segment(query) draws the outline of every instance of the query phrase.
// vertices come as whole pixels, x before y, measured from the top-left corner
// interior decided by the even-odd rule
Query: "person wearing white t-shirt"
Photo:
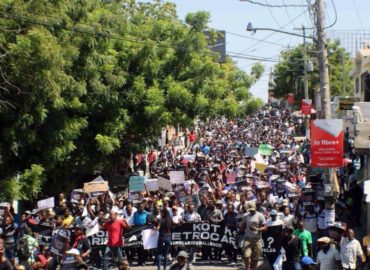
[[[137,210],[137,208],[133,207],[132,203],[128,203],[123,209],[123,216],[127,223],[131,225],[134,225],[134,222],[133,217],[135,213]]]
[[[357,265],[357,257],[361,257],[362,262],[365,262],[366,260],[365,256],[362,249],[360,242],[356,239],[355,238],[355,234],[353,230],[352,229],[348,229],[347,233],[347,237],[343,237],[340,243],[341,250],[340,253],[340,257],[343,269],[345,270],[349,270],[356,269]]]
[[[323,237],[319,239],[318,238],[318,242],[321,247],[321,249],[318,253],[317,258],[317,270],[334,270],[341,269],[341,262],[339,252],[333,247],[330,245],[331,239],[328,237]]]
[[[171,209],[171,214],[172,212],[171,216],[173,224],[180,224],[182,221],[182,214],[177,210],[179,210],[177,206],[175,204]]]
[[[270,217],[267,221],[267,227],[278,226],[283,226],[284,224],[283,220],[277,219],[278,212],[274,209],[270,211]]]
[[[284,224],[284,228],[289,228],[294,229],[295,216],[294,218],[294,216],[290,214],[290,208],[287,206],[285,206],[283,213],[282,217],[281,215],[281,220],[282,220]]]

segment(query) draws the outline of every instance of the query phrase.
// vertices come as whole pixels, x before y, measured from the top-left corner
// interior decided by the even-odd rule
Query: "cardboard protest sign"
[[[84,198],[85,194],[83,190],[81,189],[74,189],[71,193],[71,202],[76,204],[80,202],[81,198]]]
[[[270,184],[269,183],[264,181],[256,180],[255,184],[257,189],[262,189],[271,187],[270,186]]]
[[[282,234],[282,225],[278,225],[280,226],[271,226],[267,227],[267,230],[262,233],[262,237],[264,245],[263,246],[263,252],[271,264],[273,264],[277,258],[280,253],[281,245],[282,245],[281,241],[282,237],[281,232]]]
[[[196,157],[195,155],[183,155],[183,160],[184,160],[188,162],[194,162]]]
[[[256,147],[246,147],[243,152],[244,156],[251,157],[252,157],[257,154],[259,149]]]
[[[235,172],[233,172],[227,175],[227,181],[226,179],[227,184],[234,184],[236,181],[237,173]]]
[[[259,146],[258,153],[261,155],[270,156],[272,154],[274,147],[268,144],[260,144]]]
[[[172,191],[172,186],[171,181],[165,178],[159,176],[158,179],[158,187],[168,191]]]
[[[86,193],[103,192],[105,192],[109,190],[109,188],[108,181],[94,181],[90,182],[84,183],[83,191]]]
[[[311,167],[319,167],[334,168],[343,166],[343,120],[339,119],[319,119],[311,121]]]
[[[48,209],[49,208],[53,208],[55,205],[55,201],[54,197],[49,197],[51,198],[44,199],[37,202],[37,206],[38,210]]]
[[[129,180],[129,188],[130,192],[138,192],[145,191],[145,187],[144,184],[145,178],[142,176],[131,176]]]
[[[148,179],[146,180],[145,181],[146,190],[149,192],[150,191],[157,191],[159,189],[158,184],[158,180],[156,179]]]
[[[286,172],[287,170],[287,162],[280,162],[278,165],[279,171],[282,172]]]
[[[314,189],[310,188],[306,188],[302,189],[302,201],[304,206],[306,206],[313,205],[316,195],[316,191]]]
[[[255,162],[255,167],[260,173],[264,173],[265,170],[267,166],[267,164],[258,162]]]
[[[58,256],[64,255],[63,254],[67,243],[67,239],[69,234],[67,230],[64,230],[62,229],[58,231],[52,238],[50,246],[50,252]]]
[[[63,255],[63,258],[61,262],[62,267],[60,268],[65,269],[76,269],[77,267],[78,261],[76,256],[71,254],[67,254]]]
[[[184,171],[170,171],[170,180],[172,184],[183,184],[185,180],[185,176]]]

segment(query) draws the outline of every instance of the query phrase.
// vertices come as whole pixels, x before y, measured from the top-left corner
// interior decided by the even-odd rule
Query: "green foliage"
[[[41,165],[37,164],[32,164],[30,169],[25,169],[24,173],[19,175],[18,179],[14,177],[2,180],[2,188],[0,192],[0,199],[3,201],[10,201],[13,199],[20,199],[29,200],[37,196],[41,190],[42,185],[46,178],[45,179],[44,169]]]
[[[284,97],[289,93],[294,93],[296,101],[298,101],[304,98],[304,76],[303,45],[300,45],[294,48],[281,52],[281,62],[274,67],[274,80],[271,86],[275,97]],[[328,43],[328,56],[330,76],[330,81],[331,95],[351,95],[353,88],[353,83],[349,74],[353,64],[349,55],[340,45],[338,41]],[[308,60],[312,61],[313,65],[313,72],[308,72],[308,86],[310,98],[313,98],[313,89],[317,89],[320,85],[319,70],[317,62],[317,58],[316,47],[312,44],[307,44],[307,52]]]
[[[91,0],[87,1],[64,0],[58,1],[22,0],[0,0],[0,11],[12,17],[0,19],[0,27],[7,30],[0,32],[0,98],[2,102],[0,107],[0,181],[6,188],[0,193],[7,197],[31,199],[36,198],[43,183],[46,192],[54,193],[68,186],[73,186],[73,175],[88,173],[97,170],[115,173],[132,151],[144,148],[155,141],[162,128],[167,125],[191,126],[196,117],[205,118],[221,114],[233,117],[256,109],[261,104],[252,98],[249,89],[263,73],[263,66],[257,63],[250,75],[238,69],[229,58],[222,66],[217,62],[218,56],[209,49],[204,31],[208,29],[209,14],[205,12],[192,13],[187,16],[184,24],[177,19],[175,5],[158,0],[151,3],[143,3],[132,0],[110,1]],[[26,185],[32,185],[32,191],[23,194]],[[18,172],[20,176],[19,182],[13,181]]]

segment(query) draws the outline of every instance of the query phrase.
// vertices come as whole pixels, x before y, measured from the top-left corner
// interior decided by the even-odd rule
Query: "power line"
[[[0,11],[0,17],[7,19],[10,19],[22,22],[26,22],[31,24],[38,25],[46,27],[50,27],[79,33],[84,34],[92,35],[93,36],[113,39],[142,44],[147,45],[174,49],[176,45],[176,47],[181,48],[187,51],[190,51],[188,47],[182,47],[177,45],[179,44],[169,45],[152,41],[147,41],[124,37],[117,35],[119,34],[114,34],[107,32],[91,31],[75,27],[71,27],[63,24],[52,23],[50,22],[37,20],[29,18],[11,14],[3,13],[5,12]]]
[[[287,47],[285,45],[281,44],[275,42],[267,41],[260,39],[254,38],[252,37],[239,34],[226,31],[225,31],[226,33],[231,35],[240,37],[256,41],[258,41],[269,44],[283,47]]]
[[[156,46],[170,48],[174,48],[171,46],[154,42],[140,40],[128,38],[123,37],[104,32],[99,32],[89,31],[74,27],[70,27],[68,26],[44,21],[42,22],[38,20],[32,19],[25,17],[5,13],[0,11],[0,17],[25,22],[32,24],[48,27],[58,28],[70,31],[97,36],[121,40],[138,43],[146,45]],[[239,58],[251,60],[260,61],[278,62],[279,61],[274,59],[252,55],[241,54],[237,55],[231,51],[229,57],[234,58]],[[190,50],[189,49],[184,47],[184,49]]]
[[[275,17],[272,11],[272,8],[270,7],[268,7],[269,12],[274,21],[279,27],[279,28],[283,28],[282,27],[278,21]],[[268,0],[265,0],[266,4],[268,4],[267,1]]]
[[[355,0],[352,0],[353,4],[359,20],[361,28],[364,29],[363,23],[359,12],[357,7],[356,2]]]
[[[293,26],[294,29],[295,27],[295,26],[292,22],[292,20],[287,8],[285,5],[285,0],[281,0],[283,1],[285,13],[286,13],[291,25]]]
[[[272,32],[260,41],[257,42],[240,52],[240,54],[245,52],[256,46],[261,42],[266,41],[266,39],[267,39],[275,34],[276,34],[276,32]],[[292,22],[290,21],[293,21],[297,19],[302,16],[305,12],[307,12],[308,9],[305,10],[301,13],[299,14],[291,20],[282,26],[282,30],[284,28]]]
[[[332,5],[334,10],[335,16],[334,22],[330,25],[325,27],[324,29],[327,29],[333,27],[337,22],[337,12],[336,7],[333,0],[331,0]]]
[[[272,59],[260,57],[244,56],[239,54],[235,55],[237,54],[228,54],[229,57],[233,58],[237,58],[249,60],[252,60],[264,62],[274,62],[278,63],[280,61],[277,59]]]
[[[257,2],[259,1],[249,0],[240,0],[243,2],[247,2],[252,4],[261,6],[266,7],[276,8],[291,7],[297,8],[302,7],[307,7],[307,5],[296,4],[280,5],[274,5],[265,3]]]

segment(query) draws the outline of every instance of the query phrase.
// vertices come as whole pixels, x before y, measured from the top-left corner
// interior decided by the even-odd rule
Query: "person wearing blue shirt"
[[[204,145],[202,148],[202,152],[205,156],[206,155],[209,153],[210,149],[211,148],[207,145]]]
[[[141,202],[138,207],[138,209],[134,214],[134,218],[133,216],[134,222],[134,226],[139,226],[147,224],[147,220],[148,220],[149,213],[144,210],[144,206]]]
[[[144,206],[141,202],[138,206],[138,210],[134,213],[133,220],[134,226],[137,226],[146,225],[148,221],[149,214],[148,212],[144,210]],[[142,246],[138,248],[137,247],[138,265],[139,266],[143,266],[147,257],[147,253],[143,248],[143,246]]]

